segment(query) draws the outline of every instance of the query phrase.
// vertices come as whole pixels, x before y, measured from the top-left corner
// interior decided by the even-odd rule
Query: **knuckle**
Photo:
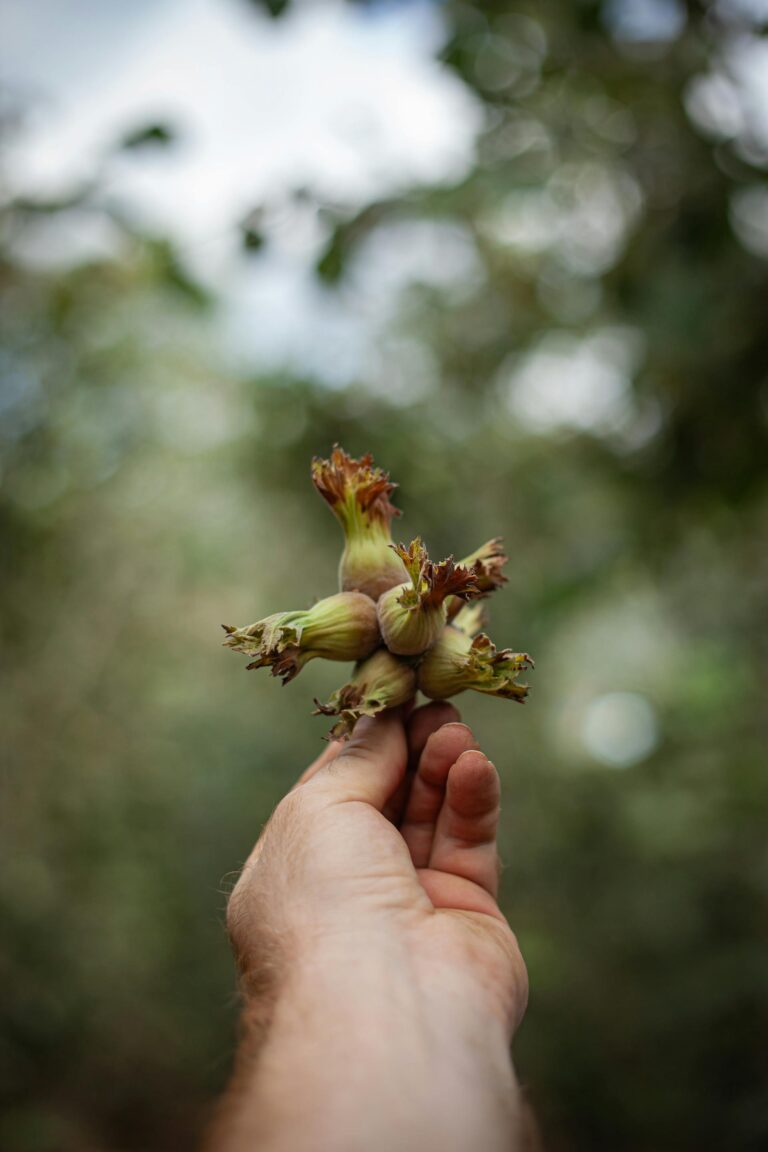
[[[266,830],[260,838],[250,856],[243,867],[237,880],[228,898],[225,915],[225,927],[232,946],[236,953],[239,945],[250,933],[252,923],[255,915],[254,906],[259,896],[259,881],[263,868],[262,859]]]
[[[284,864],[302,838],[301,826],[305,821],[309,804],[300,789],[283,797],[274,810],[232,890],[227,903],[225,922],[229,937],[235,948],[240,940],[251,933],[254,923],[263,918],[263,907],[269,900],[269,889],[274,887],[277,877],[282,874]]]
[[[296,789],[286,794],[280,801],[274,811],[267,826],[266,833],[272,836],[302,819],[307,808],[306,793],[303,789]]]
[[[227,904],[225,922],[227,934],[236,953],[243,936],[245,922],[248,916],[248,907],[249,901],[248,890],[241,877],[230,896]]]
[[[529,981],[527,967],[520,948],[516,934],[510,928],[509,941],[509,962],[515,1008],[516,1026],[520,1023],[526,1011],[529,995]]]
[[[264,903],[264,894],[256,880],[253,867],[248,866],[230,896],[226,911],[225,924],[236,965],[242,975],[251,975],[262,967],[261,957],[265,951],[265,943],[270,933],[270,918]]]

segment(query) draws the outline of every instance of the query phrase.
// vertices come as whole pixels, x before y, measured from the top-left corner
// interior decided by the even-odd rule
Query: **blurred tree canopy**
[[[510,5],[446,2],[444,61],[481,100],[486,120],[470,175],[455,187],[419,188],[345,212],[302,189],[326,231],[314,273],[328,294],[349,294],[379,251],[398,253],[427,238],[439,275],[413,275],[381,336],[382,366],[345,388],[280,372],[247,377],[222,364],[211,329],[217,306],[166,239],[144,235],[114,212],[122,256],[57,270],[24,260],[24,240],[45,222],[111,212],[96,183],[57,203],[6,199],[2,208],[0,494],[4,767],[0,1066],[4,1104],[0,1142],[10,1152],[189,1147],[228,1071],[235,1011],[231,967],[221,924],[227,886],[272,806],[315,751],[323,725],[307,717],[311,697],[335,686],[332,670],[310,668],[285,694],[216,647],[220,621],[242,622],[333,590],[339,537],[308,483],[309,458],[338,441],[352,451],[371,450],[401,484],[402,535],[422,530],[434,553],[461,552],[502,531],[511,554],[510,583],[492,605],[493,636],[537,656],[534,692],[525,712],[481,699],[460,701],[504,775],[504,902],[529,962],[532,996],[516,1059],[552,1150],[749,1151],[768,1142],[768,966],[765,962],[768,788],[768,551],[768,137],[740,96],[738,58],[763,36],[758,4],[626,0]],[[174,129],[158,121],[125,137],[124,148],[171,144]],[[242,231],[250,260],[270,246],[269,222],[256,213]],[[641,752],[623,755],[632,710],[640,700],[649,711]],[[260,4],[289,25],[293,4]]]

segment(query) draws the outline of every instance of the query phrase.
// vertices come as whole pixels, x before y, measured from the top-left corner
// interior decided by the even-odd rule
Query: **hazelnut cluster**
[[[389,499],[396,486],[368,454],[356,460],[337,445],[328,460],[314,459],[311,480],[344,528],[345,544],[339,567],[339,591],[305,610],[276,613],[245,627],[225,626],[225,645],[252,658],[248,669],[267,667],[286,684],[313,658],[356,662],[350,680],[334,692],[325,704],[316,700],[316,713],[336,717],[328,738],[345,738],[361,715],[371,716],[414,699],[418,690],[431,699],[444,699],[470,689],[522,703],[530,689],[518,680],[519,673],[534,663],[527,654],[497,648],[482,630],[486,621],[482,600],[507,581],[502,571],[507,559],[496,537],[462,560],[432,561],[419,537],[406,546],[392,542],[391,521],[400,514]]]

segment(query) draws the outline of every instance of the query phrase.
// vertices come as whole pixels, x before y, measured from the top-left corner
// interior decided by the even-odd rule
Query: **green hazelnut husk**
[[[435,564],[430,560],[421,540],[417,538],[407,547],[401,544],[393,546],[409,575],[411,580],[383,593],[378,603],[378,616],[382,637],[390,651],[400,655],[413,656],[423,653],[437,641],[447,618],[446,603],[448,599],[464,600],[478,594],[474,571],[457,564],[450,558]]]
[[[418,687],[425,695],[433,699],[446,699],[468,689],[503,698],[523,702],[530,688],[517,680],[521,671],[534,665],[527,653],[516,653],[509,649],[498,650],[487,635],[482,632],[473,637],[459,627],[449,624],[444,629],[435,645],[426,653],[418,668]]]
[[[361,592],[342,592],[319,601],[307,610],[276,613],[243,628],[223,627],[228,634],[224,644],[236,651],[255,657],[247,668],[268,667],[286,683],[293,679],[309,660],[319,657],[335,661],[351,661],[366,658],[380,643],[376,604]]]
[[[362,716],[375,716],[387,709],[406,703],[414,697],[416,692],[416,673],[408,662],[399,659],[384,648],[380,648],[364,661],[357,665],[350,681],[334,692],[326,703],[315,700],[316,708],[315,715],[325,715],[338,717],[329,734],[329,739],[344,739],[350,735],[358,719]]]
[[[370,453],[357,460],[335,446],[329,459],[314,458],[312,465],[312,480],[318,492],[327,502],[342,526],[345,537],[345,545],[339,567],[339,586],[344,591],[361,591],[375,600],[386,590],[402,582],[407,577],[402,562],[392,550],[391,521],[401,513],[388,499],[396,486],[382,469],[375,467]]]

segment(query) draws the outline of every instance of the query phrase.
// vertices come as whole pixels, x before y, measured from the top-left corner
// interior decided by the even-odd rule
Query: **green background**
[[[244,374],[221,362],[211,332],[218,304],[192,280],[181,253],[121,221],[125,257],[58,272],[33,271],[14,258],[12,242],[45,216],[97,210],[93,188],[59,203],[5,202],[0,280],[4,377],[1,518],[3,816],[0,1078],[4,1102],[0,1141],[7,1152],[188,1148],[229,1071],[236,1010],[233,972],[222,925],[227,891],[269,811],[319,748],[325,721],[310,718],[311,698],[335,688],[347,669],[314,663],[287,690],[220,647],[220,622],[243,623],[334,591],[341,534],[309,483],[309,459],[338,441],[353,453],[370,450],[399,483],[402,538],[422,533],[434,555],[461,554],[502,533],[510,555],[508,586],[492,600],[492,636],[537,658],[527,707],[463,696],[460,707],[504,777],[502,900],[529,964],[532,1002],[516,1046],[518,1066],[552,1149],[691,1152],[757,1150],[768,1142],[768,806],[766,672],[768,649],[768,261],[739,224],[739,196],[765,194],[766,149],[700,126],[686,110],[693,79],[720,65],[725,37],[762,34],[742,5],[686,4],[676,34],[653,46],[621,39],[612,5],[548,0],[534,5],[447,3],[447,62],[482,101],[487,120],[471,175],[454,188],[422,189],[369,205],[353,217],[317,202],[328,236],[316,273],[328,294],[350,292],[349,266],[368,257],[368,239],[411,225],[453,228],[473,247],[479,269],[469,284],[409,284],[387,335],[420,352],[400,387]],[[506,382],[534,348],[554,350],[563,391],[570,387],[573,349],[589,335],[631,332],[637,353],[623,410],[605,421],[532,426],[509,401]],[[656,721],[656,744],[621,768],[605,763],[583,737],[593,702],[617,691],[645,699]],[[609,256],[584,229],[577,208],[604,191],[632,220]],[[566,227],[536,250],[511,242],[498,225],[500,210],[563,215]],[[270,235],[244,232],[244,259],[259,260]],[[158,130],[129,147],[174,147]],[[275,16],[290,24],[291,5],[267,4]]]

